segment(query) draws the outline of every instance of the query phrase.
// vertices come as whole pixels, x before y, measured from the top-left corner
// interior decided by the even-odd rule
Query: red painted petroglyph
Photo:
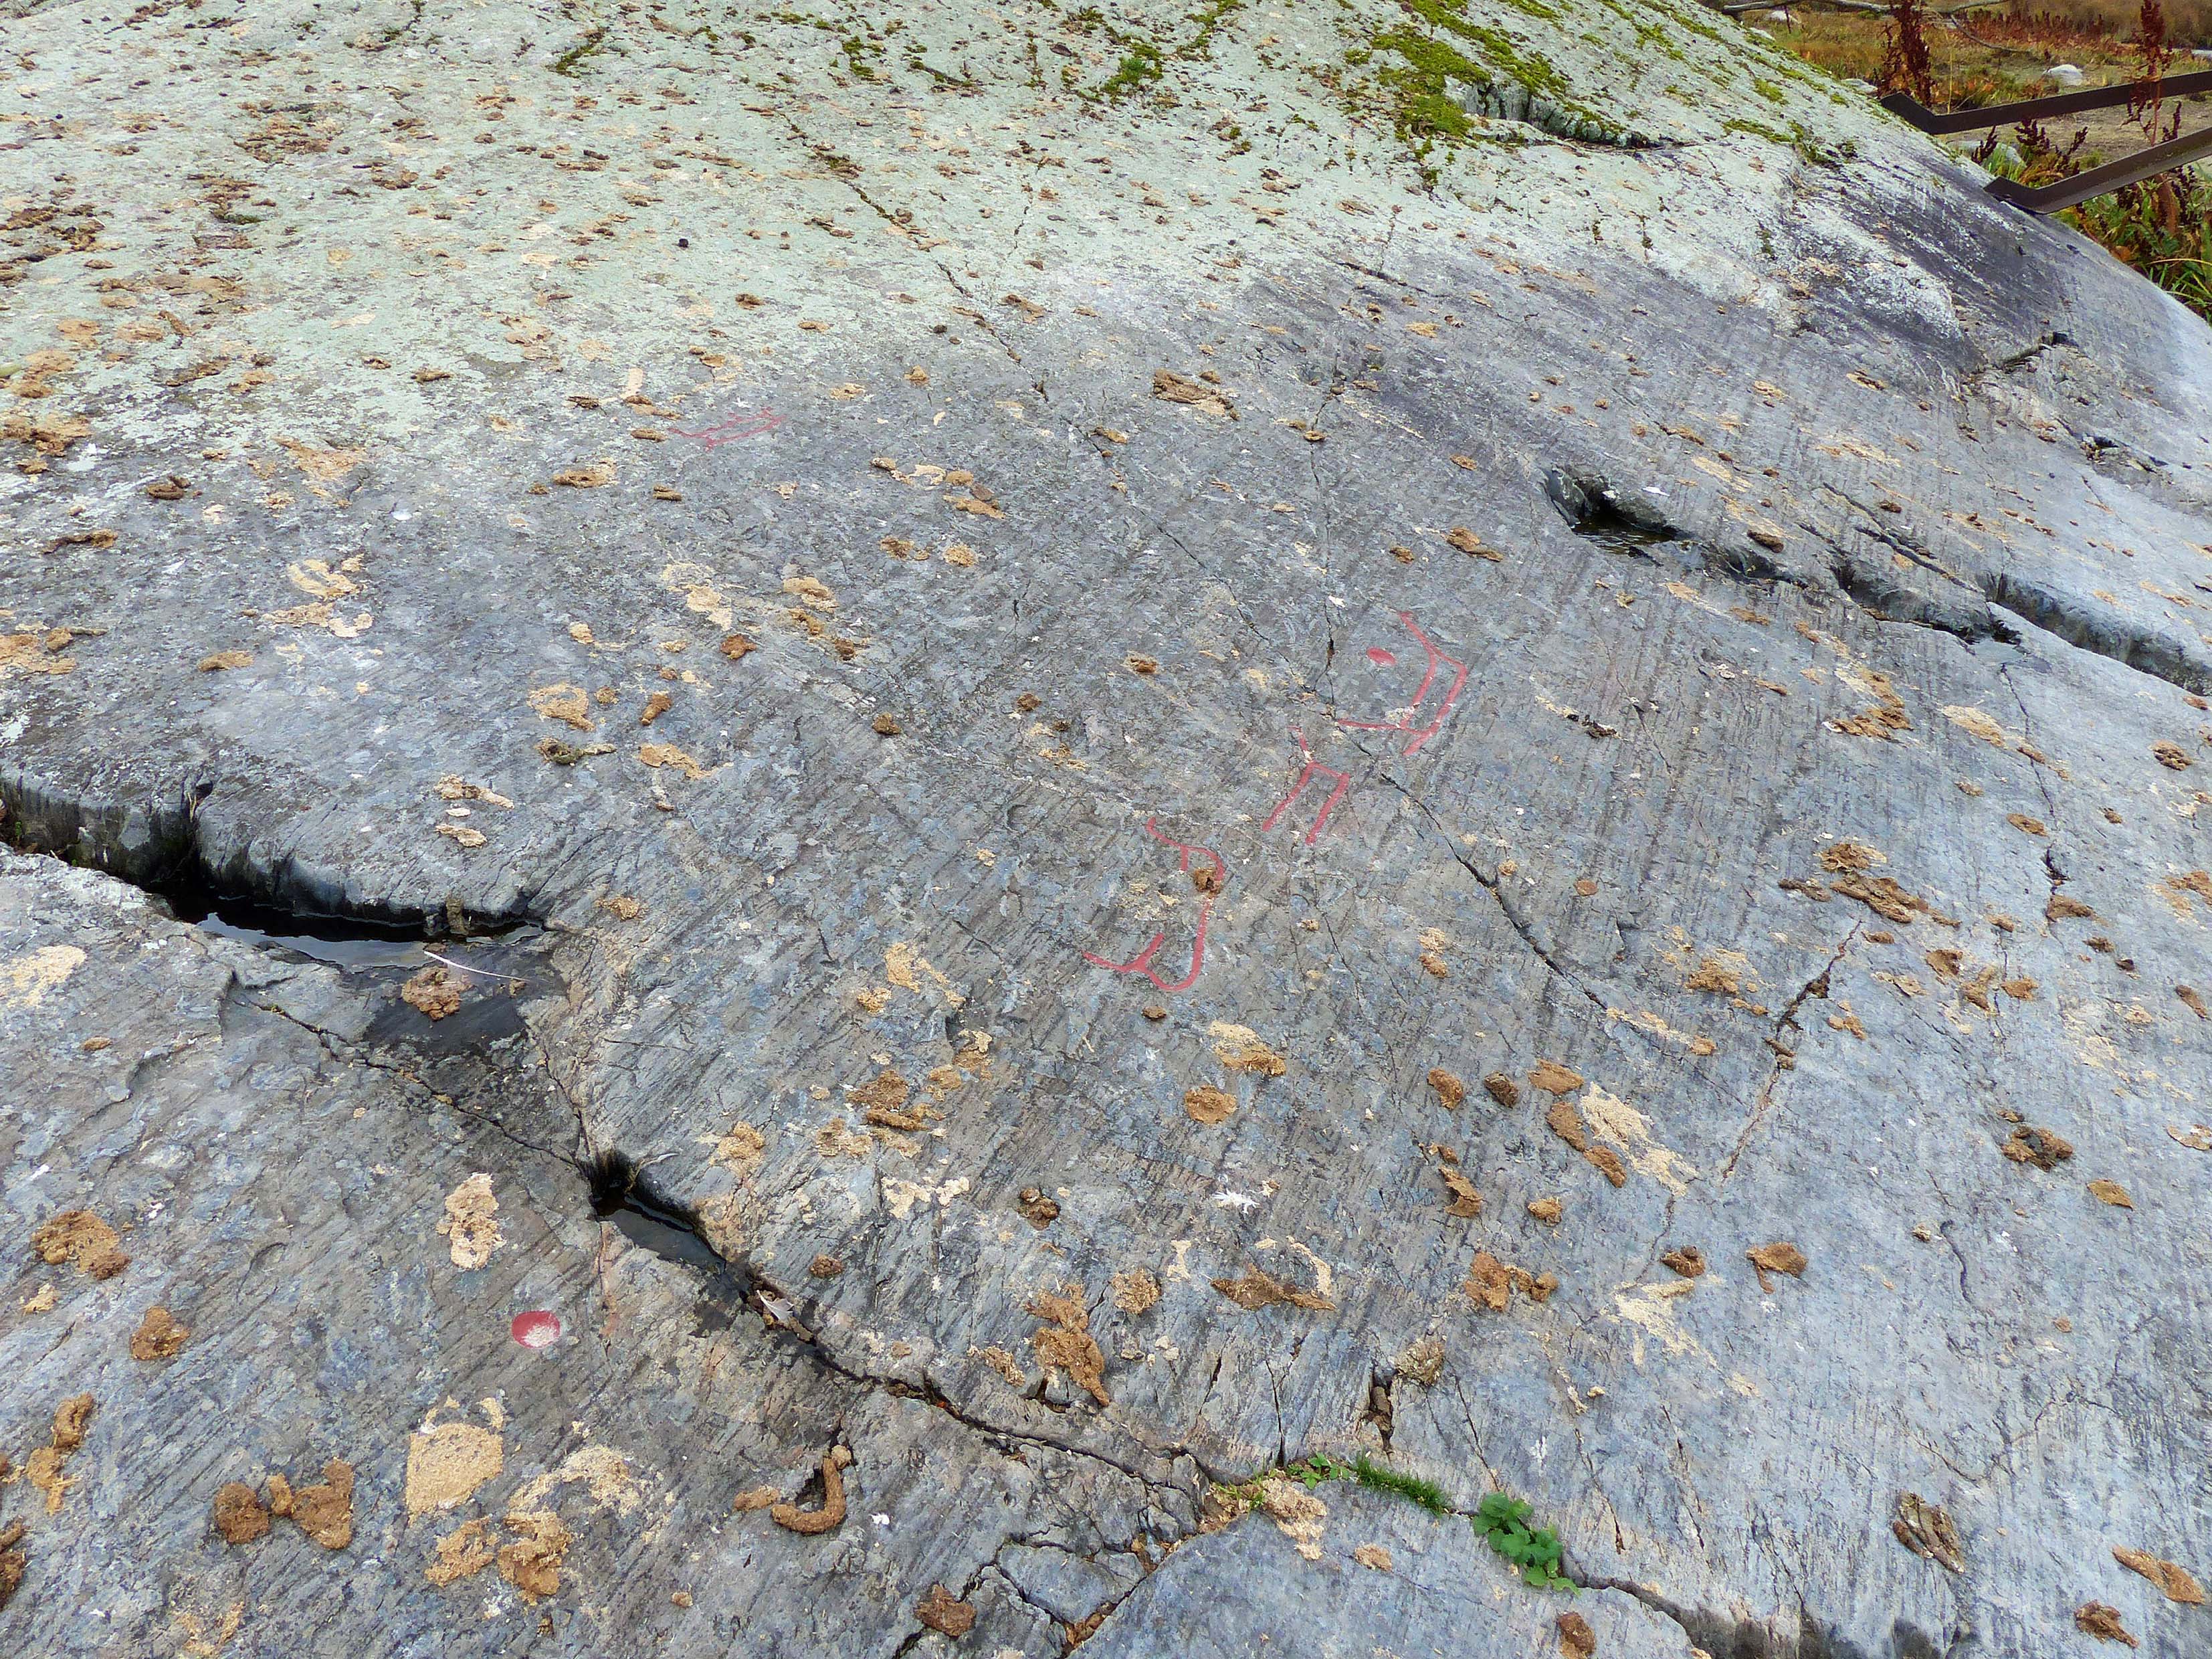
[[[1336,780],[1312,826],[1303,838],[1307,844],[1312,844],[1327,822],[1329,813],[1351,785],[1346,774],[1319,764],[1314,759],[1301,731],[1293,730],[1305,765],[1286,795],[1261,826],[1263,832],[1273,830],[1316,775],[1324,775]]]
[[[1404,738],[1401,754],[1410,757],[1438,734],[1466,686],[1469,671],[1466,664],[1441,652],[1408,613],[1400,611],[1395,617],[1424,650],[1426,667],[1410,702],[1383,720],[1334,720],[1340,730],[1386,732]],[[1194,853],[1201,854],[1212,865],[1213,882],[1201,902],[1189,969],[1185,977],[1170,982],[1152,966],[1167,938],[1164,930],[1157,933],[1134,957],[1121,963],[1084,950],[1085,960],[1115,973],[1142,973],[1164,992],[1179,992],[1190,988],[1200,973],[1213,899],[1225,881],[1226,870],[1219,856],[1207,848],[1168,838],[1150,817],[1144,826],[1148,836],[1180,852],[1180,871],[1189,873]],[[1274,830],[1318,776],[1333,781],[1303,841],[1312,846],[1352,785],[1350,774],[1318,763],[1300,729],[1292,728],[1304,765],[1287,791],[1260,827],[1262,833]],[[1401,659],[1382,647],[1370,647],[1364,655],[1379,669],[1395,669]],[[1443,682],[1440,700],[1434,697]]]
[[[1388,721],[1347,720],[1339,717],[1335,724],[1343,728],[1398,732],[1409,738],[1401,752],[1411,756],[1438,732],[1464,687],[1468,672],[1466,664],[1442,654],[1407,613],[1398,612],[1398,620],[1411,632],[1427,654],[1427,668],[1412,701],[1396,718]],[[1452,670],[1451,683],[1432,717],[1423,726],[1413,725],[1437,679],[1440,667]],[[1383,666],[1395,665],[1395,655],[1378,648],[1367,652],[1370,659]]]
[[[670,428],[673,435],[697,440],[709,451],[723,444],[774,431],[785,422],[785,417],[764,409],[758,411],[739,413],[716,425],[697,431],[685,431]]]
[[[1182,981],[1169,982],[1151,964],[1165,941],[1165,931],[1158,932],[1136,957],[1126,963],[1117,963],[1087,951],[1081,952],[1088,962],[1117,973],[1144,973],[1158,988],[1165,992],[1180,992],[1194,983],[1202,969],[1203,956],[1213,897],[1226,882],[1226,870],[1222,860],[1212,849],[1167,837],[1157,830],[1155,819],[1148,817],[1144,827],[1147,834],[1164,844],[1179,850],[1179,872],[1189,873],[1194,851],[1203,854],[1213,869],[1213,888],[1201,901],[1189,972]]]

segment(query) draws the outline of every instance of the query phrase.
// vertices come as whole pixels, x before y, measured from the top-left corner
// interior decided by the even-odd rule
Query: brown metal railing
[[[1943,135],[2061,117],[2097,109],[2212,92],[2212,71],[2203,71],[1970,109],[1936,112],[1903,92],[1888,94],[1879,100],[1884,107],[1926,133]],[[2039,214],[2054,212],[2212,155],[2212,126],[2197,132],[2182,135],[2112,161],[2042,186],[2026,186],[2010,179],[1996,179],[1985,188],[1991,198]]]

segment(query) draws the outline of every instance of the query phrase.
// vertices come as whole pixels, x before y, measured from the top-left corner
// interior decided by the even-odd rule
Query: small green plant
[[[1156,46],[1139,40],[1130,43],[1131,50],[1122,59],[1114,74],[1100,84],[1096,95],[1115,101],[1160,78],[1163,71],[1161,54]]]
[[[607,31],[604,27],[596,27],[586,30],[576,44],[556,59],[550,66],[551,72],[576,79],[580,65],[605,46]]]
[[[1303,1463],[1287,1466],[1285,1470],[1285,1475],[1298,1481],[1310,1492],[1324,1480],[1344,1478],[1352,1473],[1351,1468],[1335,1461],[1323,1454],[1315,1455]]]
[[[1451,1514],[1449,1504],[1441,1488],[1431,1481],[1387,1468],[1362,1455],[1355,1458],[1349,1473],[1361,1485],[1399,1496],[1437,1515]]]
[[[1540,1589],[1561,1588],[1571,1593],[1577,1588],[1562,1570],[1562,1547],[1555,1534],[1548,1528],[1531,1528],[1527,1523],[1532,1505],[1500,1492],[1485,1497],[1472,1520],[1475,1530],[1487,1540],[1493,1551],[1520,1569],[1525,1583]]]

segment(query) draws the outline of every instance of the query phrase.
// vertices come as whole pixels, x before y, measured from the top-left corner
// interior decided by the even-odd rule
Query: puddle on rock
[[[442,939],[435,953],[427,948],[433,934],[422,920],[392,920],[284,908],[256,899],[226,896],[200,883],[179,880],[156,890],[176,917],[211,935],[263,948],[279,949],[349,971],[396,969],[414,971],[437,959],[471,970],[470,976],[486,984],[496,983],[505,963],[489,968],[466,959],[472,945],[480,949],[515,932],[519,923],[476,923],[465,937]]]
[[[353,936],[319,933],[276,932],[212,912],[199,917],[179,916],[210,935],[264,948],[278,948],[348,970],[420,967],[428,961],[422,941],[381,933]],[[283,922],[295,930],[303,921],[319,921],[324,919],[286,916]],[[331,919],[333,927],[352,926]]]

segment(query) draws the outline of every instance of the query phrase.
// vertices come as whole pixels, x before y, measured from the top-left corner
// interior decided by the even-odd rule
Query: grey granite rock
[[[1734,27],[1676,4],[990,10],[928,5],[744,16],[665,7],[576,18],[498,3],[346,14],[16,8],[1,267],[0,793],[20,853],[0,867],[3,1432],[25,1569],[0,1635],[24,1653],[1550,1653],[1575,1610],[1607,1656],[2033,1656],[2086,1648],[2075,1609],[2104,1602],[2152,1652],[2199,1650],[2206,1623],[2112,1552],[2212,1571],[2204,1428],[2212,738],[2212,362],[2201,322],[2063,229],[1987,204],[1969,169]],[[1329,1479],[1318,1556],[1301,1554],[1245,1483],[1320,1455],[1432,1481],[1446,1515]],[[211,1530],[224,1484],[313,1483],[332,1457],[354,1469],[350,1540]],[[1509,1575],[1465,1519],[1493,1491],[1527,1499],[1584,1589],[1571,1601]],[[33,1234],[65,1211],[97,1215],[131,1265],[99,1279],[49,1261]],[[733,1504],[763,1487],[811,1510],[842,1445],[848,1513],[813,1534]],[[1462,121],[1420,131],[1428,46],[1460,55]],[[52,1511],[58,1406],[96,1401]],[[129,1357],[154,1305],[191,1329],[173,1358]]]

